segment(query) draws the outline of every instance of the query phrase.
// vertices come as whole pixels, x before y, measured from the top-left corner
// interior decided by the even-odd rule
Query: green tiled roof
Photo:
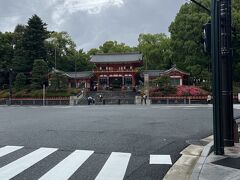
[[[123,63],[142,62],[143,60],[143,55],[140,53],[119,53],[117,54],[101,54],[93,55],[91,58],[90,62],[97,63]]]
[[[83,71],[81,72],[75,72],[77,73],[73,72],[66,72],[65,74],[69,77],[74,79],[75,78],[79,79],[80,78],[89,78],[93,76],[93,72],[91,71]]]

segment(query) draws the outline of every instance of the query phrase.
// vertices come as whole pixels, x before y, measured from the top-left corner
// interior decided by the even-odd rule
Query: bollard
[[[118,103],[120,106],[120,99],[118,99]]]
[[[105,99],[103,99],[103,105],[105,105]]]

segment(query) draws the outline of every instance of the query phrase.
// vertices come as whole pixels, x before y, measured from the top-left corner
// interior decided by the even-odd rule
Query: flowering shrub
[[[198,87],[194,86],[176,86],[178,87],[171,86],[164,86],[166,87],[158,88],[159,87],[151,88],[149,89],[149,93],[150,97],[155,97],[172,96],[197,96],[206,95],[209,93]]]
[[[177,89],[176,95],[179,96],[196,96],[203,95],[207,95],[208,93],[200,88],[195,86],[178,86]]]

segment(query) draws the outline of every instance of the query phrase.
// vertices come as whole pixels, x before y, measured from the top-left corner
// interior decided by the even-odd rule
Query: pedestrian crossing
[[[95,152],[91,150],[75,150],[69,154],[59,162],[53,166],[38,179],[41,180],[66,180],[70,178],[75,172],[79,170],[84,163],[88,161]],[[42,147],[37,149],[33,149],[30,153],[26,154],[18,159],[14,160],[0,168],[0,180],[8,180],[30,169],[39,162],[51,155],[55,153],[60,150],[57,148],[50,148]],[[112,152],[109,156],[99,172],[96,176],[95,180],[123,180],[126,174],[127,169],[131,163],[132,154],[123,152]],[[171,165],[172,163],[170,155],[149,155],[149,167],[152,164],[166,164]],[[0,148],[0,161],[4,156],[8,156],[13,155],[20,150],[25,148],[22,146],[5,146]]]

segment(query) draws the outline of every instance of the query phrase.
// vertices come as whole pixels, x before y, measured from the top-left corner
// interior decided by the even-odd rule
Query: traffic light
[[[204,52],[209,53],[207,54],[211,54],[211,22],[206,23],[203,27],[203,38]]]

